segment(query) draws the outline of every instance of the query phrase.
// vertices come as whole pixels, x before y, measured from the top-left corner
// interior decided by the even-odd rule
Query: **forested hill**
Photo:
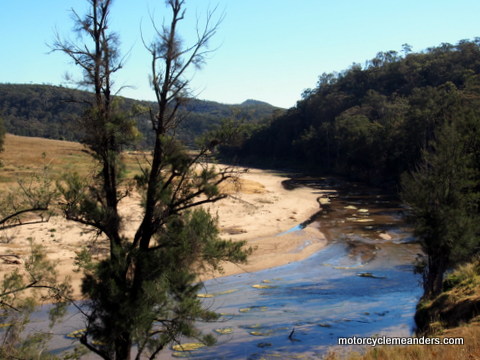
[[[85,108],[85,102],[92,96],[87,92],[60,87],[45,85],[0,84],[0,116],[4,121],[6,129],[9,133],[19,135],[78,141],[82,138],[79,128],[75,125]],[[260,123],[266,119],[271,119],[273,112],[282,110],[269,104],[253,100],[248,100],[238,105],[226,105],[215,102],[192,99],[186,103],[181,111],[189,116],[186,116],[179,134],[187,143],[192,144],[195,137],[213,128],[225,119],[235,119],[254,124]],[[119,97],[120,105],[125,112],[130,113],[137,119],[138,128],[144,136],[140,145],[149,143],[152,132],[148,113],[145,109],[151,108],[155,109],[155,103]]]
[[[465,118],[474,119],[473,123],[478,124],[480,108],[480,37],[472,41],[460,41],[457,45],[445,44],[417,53],[410,52],[410,47],[405,45],[402,54],[392,51],[379,53],[364,66],[355,63],[348,69],[340,73],[320,75],[316,88],[306,91],[297,105],[276,118],[269,124],[233,146],[223,149],[223,156],[256,163],[261,162],[271,165],[301,164],[317,171],[345,174],[374,183],[397,182],[401,173],[414,167],[420,157],[422,149],[428,149],[438,129],[447,123],[461,123]],[[468,132],[463,124],[458,126],[463,131]]]

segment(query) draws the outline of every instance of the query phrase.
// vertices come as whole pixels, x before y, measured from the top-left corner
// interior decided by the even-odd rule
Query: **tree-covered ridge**
[[[6,130],[14,135],[30,136],[77,141],[82,140],[82,131],[78,124],[78,120],[86,109],[87,102],[91,100],[91,94],[83,91],[48,85],[10,84],[0,84],[0,115],[4,119]],[[187,114],[180,133],[181,138],[193,145],[193,139],[199,135],[214,128],[223,120],[229,118],[255,123],[259,123],[267,118],[271,118],[273,112],[279,109],[264,102],[250,101],[236,105],[228,105],[210,101],[191,99],[181,109],[183,113]],[[140,145],[147,145],[153,142],[150,130],[151,126],[148,112],[143,110],[155,106],[152,102],[121,98],[120,108],[136,119],[138,129],[143,135]]]
[[[411,53],[409,45],[404,45],[404,53],[400,54],[394,51],[382,52],[364,66],[354,64],[342,73],[322,74],[315,89],[306,90],[297,105],[274,119],[271,123],[257,131],[240,145],[224,149],[224,155],[251,161],[267,161],[271,164],[283,164],[287,161],[305,165],[319,171],[345,174],[375,183],[399,180],[400,174],[413,168],[420,158],[422,148],[426,148],[434,138],[435,130],[446,121],[465,116],[478,116],[480,88],[480,37],[472,41],[462,40],[457,45],[443,44],[420,53]]]

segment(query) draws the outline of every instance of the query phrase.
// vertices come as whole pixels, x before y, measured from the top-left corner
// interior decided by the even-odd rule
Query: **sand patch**
[[[301,223],[320,210],[318,201],[319,190],[300,187],[293,190],[285,190],[281,184],[287,178],[268,171],[253,169],[241,175],[240,181],[223,184],[223,190],[228,193],[228,198],[206,206],[212,214],[217,216],[222,237],[233,240],[244,240],[255,249],[247,264],[240,266],[228,263],[224,264],[224,273],[204,274],[202,279],[248,271],[256,271],[304,259],[320,249],[326,244],[326,240],[320,230],[313,225],[309,226],[303,230],[279,236],[278,235]],[[0,243],[0,253],[17,254],[20,259],[28,255],[29,239],[44,246],[50,259],[56,262],[60,274],[71,277],[76,296],[80,296],[81,273],[75,271],[74,260],[77,252],[87,245],[97,257],[103,256],[109,251],[106,241],[86,227],[66,220],[59,216],[55,216],[45,223],[30,224],[3,231],[4,243]],[[139,195],[133,195],[122,200],[120,210],[126,220],[127,228],[123,230],[127,236],[132,237],[140,220],[141,211]],[[0,276],[22,265],[20,264],[9,264],[0,260]]]

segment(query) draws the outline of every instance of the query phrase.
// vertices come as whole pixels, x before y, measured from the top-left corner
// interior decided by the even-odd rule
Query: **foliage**
[[[443,284],[443,288],[441,292],[435,296],[428,299],[423,298],[417,307],[415,318],[417,325],[417,335],[435,335],[442,331],[459,326],[463,324],[478,320],[479,311],[478,306],[480,302],[480,271],[478,256],[473,258],[470,262],[458,266],[448,273]]]
[[[44,163],[41,173],[33,173],[30,177],[19,179],[16,188],[15,186],[6,191],[4,195],[0,200],[0,227],[3,228],[15,227],[32,221],[32,216],[34,213],[38,217],[37,221],[47,221],[53,213],[51,205],[57,198],[58,193],[54,188],[50,173],[50,166],[45,163],[45,154],[41,155]]]
[[[5,276],[1,284],[0,297],[0,307],[2,311],[0,318],[2,325],[6,325],[6,330],[1,333],[2,343],[0,350],[0,358],[22,358],[53,359],[54,356],[44,352],[50,336],[49,332],[27,333],[22,333],[30,320],[30,315],[36,306],[45,301],[54,302],[55,306],[50,310],[51,325],[64,314],[66,306],[71,294],[71,290],[68,278],[60,283],[54,263],[48,260],[42,246],[31,243],[31,252],[24,265],[24,272],[18,268]]]
[[[5,327],[0,335],[1,339],[0,357],[14,359],[19,358],[52,359],[56,357],[44,352],[51,335],[47,332],[29,333],[24,331],[30,320],[30,316],[35,307],[47,301],[54,304],[50,312],[51,326],[64,314],[66,305],[70,301],[71,291],[68,278],[60,281],[54,263],[48,260],[42,247],[30,241],[30,254],[21,267],[17,267],[11,272],[6,274],[0,284],[0,307],[1,311],[0,320],[1,325]],[[52,189],[46,168],[45,173],[30,180],[28,184],[22,183],[2,200],[2,212],[0,222],[3,228],[18,226],[29,222],[31,218],[23,219],[24,216],[34,212],[40,214],[42,222],[46,220],[42,215],[48,213],[56,193]],[[1,258],[10,260],[21,257],[14,254],[1,254]],[[15,260],[19,265],[23,260]]]
[[[3,116],[6,130],[10,133],[25,136],[32,136],[64,140],[81,141],[85,130],[79,123],[86,106],[91,99],[89,92],[70,88],[50,85],[15,84],[0,84],[0,116]],[[253,103],[247,102],[236,105],[228,105],[210,101],[192,99],[181,106],[180,111],[188,115],[178,132],[179,137],[188,144],[194,146],[194,138],[214,128],[225,118],[233,117],[238,121],[242,119],[255,124],[269,118],[276,108],[266,103]],[[118,105],[121,113],[128,114],[142,135],[138,145],[145,148],[152,145],[154,140],[152,135],[148,109],[156,107],[153,102],[130,99],[118,96]]]
[[[185,72],[191,66],[200,66],[208,52],[207,43],[217,31],[218,24],[212,23],[214,13],[208,12],[204,28],[197,29],[198,39],[190,46],[184,46],[177,32],[177,26],[184,18],[184,1],[174,0],[166,1],[172,15],[168,25],[156,29],[157,36],[147,48],[152,58],[151,82],[157,99],[156,105],[148,107],[151,147],[152,154],[140,165],[140,172],[135,178],[135,189],[141,195],[142,215],[134,235],[125,231],[129,220],[119,212],[119,204],[131,192],[131,185],[123,178],[124,164],[122,150],[131,145],[135,137],[135,126],[116,103],[110,88],[114,74],[120,69],[122,59],[118,56],[117,35],[111,32],[108,25],[111,0],[89,0],[89,12],[83,17],[75,14],[79,38],[86,42],[79,44],[57,37],[54,48],[65,53],[84,69],[85,75],[82,84],[93,90],[90,109],[84,113],[82,120],[85,136],[83,141],[92,157],[98,162],[100,170],[92,180],[72,173],[57,184],[63,199],[63,212],[67,219],[88,225],[107,238],[110,254],[95,264],[84,250],[78,254],[77,265],[84,267],[83,293],[87,298],[86,329],[79,341],[96,354],[105,359],[130,359],[134,346],[137,360],[142,356],[154,359],[163,348],[183,337],[197,338],[207,345],[213,342],[212,335],[202,335],[195,325],[196,320],[211,321],[217,318],[216,314],[205,308],[196,294],[201,285],[197,276],[201,272],[221,269],[221,261],[244,262],[250,251],[243,249],[244,242],[233,243],[219,238],[216,221],[210,214],[197,206],[225,198],[217,186],[224,181],[237,175],[231,168],[219,168],[207,160],[214,150],[224,139],[220,135],[215,142],[205,140],[195,154],[189,153],[176,134],[185,116],[181,109],[189,97]]]
[[[421,152],[434,138],[436,129],[447,120],[452,120],[458,108],[455,104],[459,100],[450,94],[463,94],[464,98],[478,97],[480,93],[477,83],[480,73],[480,37],[472,41],[462,40],[457,45],[446,44],[428,49],[421,53],[410,52],[407,45],[404,56],[392,51],[380,53],[364,66],[355,64],[341,73],[321,74],[316,88],[305,91],[301,100],[292,108],[276,117],[266,126],[257,129],[239,144],[222,152],[226,158],[235,158],[252,163],[267,163],[271,166],[302,165],[318,172],[334,172],[376,184],[398,185],[402,173],[413,169],[421,156]],[[463,112],[478,112],[476,102],[462,101]]]
[[[467,288],[472,286],[476,286],[480,285],[480,259],[477,255],[472,261],[461,265],[456,267],[454,271],[449,272],[445,277],[443,284],[443,291],[447,291],[451,290],[456,287],[458,288],[462,287]]]
[[[426,255],[424,271],[424,285],[426,297],[436,296],[441,292],[444,273],[457,264],[470,259],[479,250],[480,218],[480,171],[479,154],[480,118],[475,108],[478,104],[478,97],[471,97],[467,91],[461,92],[452,85],[446,85],[442,95],[444,105],[449,107],[448,112],[443,114],[443,123],[434,130],[434,140],[429,143],[422,153],[422,161],[412,173],[404,175],[402,179],[402,198],[410,206],[416,234]]]
[[[55,359],[53,355],[48,354],[45,350],[50,334],[46,332],[30,333],[23,333],[30,320],[30,316],[35,307],[45,301],[55,303],[50,312],[51,325],[64,314],[66,304],[70,300],[71,290],[68,279],[60,281],[54,263],[48,260],[42,247],[30,241],[30,254],[21,267],[17,267],[11,272],[6,274],[0,284],[0,325],[5,328],[0,334],[1,341],[0,354],[1,359],[20,359],[24,358],[47,359]],[[36,213],[41,221],[46,221],[50,214],[50,208],[57,195],[52,186],[48,164],[44,164],[42,174],[35,174],[29,178],[19,180],[18,186],[10,189],[2,198],[0,204],[0,226],[3,228],[19,226],[32,221],[31,214]],[[16,254],[1,254],[1,259],[21,259]],[[21,260],[14,261],[20,264]]]

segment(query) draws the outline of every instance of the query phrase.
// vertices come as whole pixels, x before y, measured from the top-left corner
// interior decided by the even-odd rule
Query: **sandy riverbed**
[[[211,213],[218,216],[221,235],[225,238],[235,240],[244,240],[255,249],[247,264],[237,265],[226,263],[222,274],[204,274],[201,279],[255,271],[281,265],[306,258],[326,245],[326,238],[314,224],[307,227],[303,230],[279,236],[277,235],[303,222],[320,210],[317,198],[321,195],[318,190],[307,188],[298,188],[290,191],[282,188],[281,181],[288,179],[272,172],[251,168],[247,173],[241,175],[241,188],[229,192],[229,197],[208,206]],[[106,250],[105,244],[87,228],[65,220],[59,216],[54,216],[46,223],[30,224],[3,231],[1,247],[1,254],[16,254],[22,257],[27,256],[29,239],[44,246],[50,259],[55,261],[60,274],[71,276],[76,296],[80,294],[81,273],[74,272],[75,253],[87,244],[100,253]],[[136,196],[122,200],[121,209],[131,226],[131,232],[133,233],[139,220],[139,211],[135,211],[140,201]],[[0,263],[0,276],[22,265]]]

